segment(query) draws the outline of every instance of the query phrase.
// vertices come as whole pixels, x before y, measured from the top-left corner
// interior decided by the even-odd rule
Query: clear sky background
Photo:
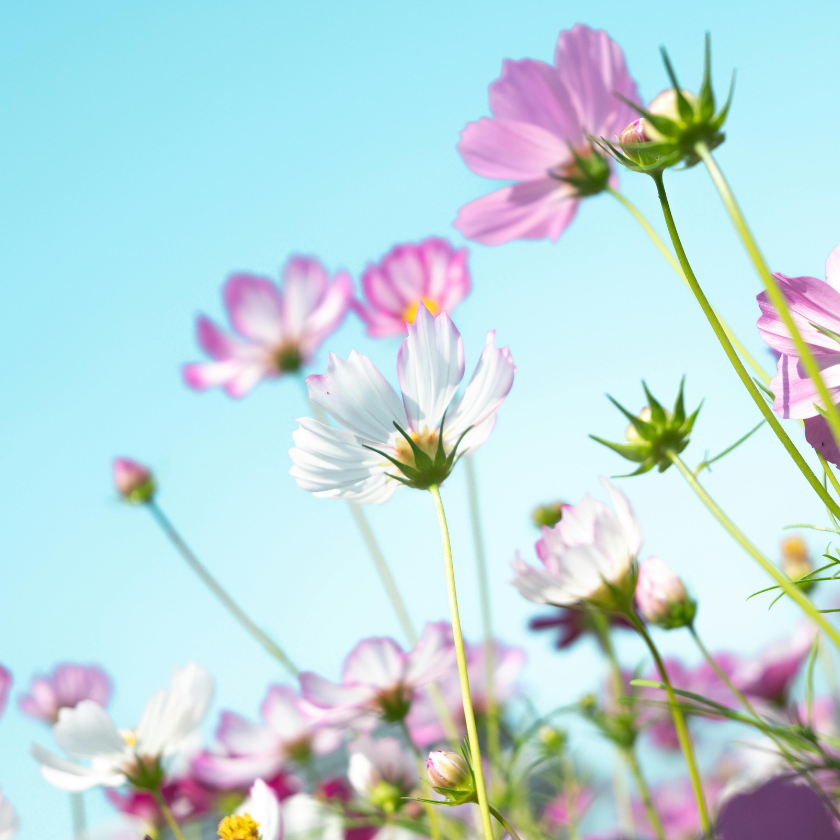
[[[199,358],[192,325],[199,310],[221,319],[220,285],[233,269],[272,274],[296,251],[355,274],[395,244],[436,234],[465,245],[451,225],[459,207],[493,186],[468,172],[454,149],[463,124],[488,113],[487,90],[506,57],[551,60],[558,31],[579,21],[608,30],[621,44],[645,100],[667,85],[657,48],[666,43],[686,87],[699,84],[704,31],[713,33],[715,83],[722,97],[734,67],[739,80],[720,160],[774,269],[822,277],[824,258],[840,240],[836,32],[840,15],[836,3],[702,3],[661,14],[623,1],[485,3],[11,2],[0,13],[0,278],[1,661],[15,673],[15,696],[35,673],[63,660],[101,662],[115,677],[112,711],[121,725],[133,725],[149,692],[165,683],[172,668],[193,658],[213,671],[218,691],[207,733],[223,707],[254,715],[267,684],[283,675],[200,586],[144,512],[118,503],[109,480],[112,455],[132,455],[155,467],[161,503],[208,565],[301,666],[337,678],[342,658],[360,637],[400,632],[344,504],[311,498],[288,475],[293,418],[307,411],[297,382],[264,385],[242,402],[189,391],[180,380],[180,364]],[[603,394],[641,406],[640,378],[670,402],[684,373],[689,407],[706,398],[687,459],[722,449],[754,425],[758,416],[687,291],[619,203],[607,196],[589,200],[561,241],[469,248],[475,291],[455,313],[471,371],[489,328],[511,349],[519,372],[494,434],[477,456],[497,633],[528,650],[527,687],[541,708],[572,700],[599,680],[589,643],[561,656],[525,628],[536,609],[510,587],[509,563],[517,548],[533,559],[530,510],[537,502],[602,494],[596,477],[625,472],[625,463],[586,437],[591,432],[619,439],[625,425]],[[792,631],[798,617],[789,606],[744,599],[766,579],[700,506],[676,471],[622,481],[643,526],[645,554],[658,554],[683,575],[700,601],[699,628],[710,645],[749,652]],[[757,282],[704,171],[700,168],[667,177],[687,251],[709,296],[751,349],[772,366],[755,330]],[[820,504],[766,428],[707,477],[708,487],[750,536],[774,558],[784,524],[822,519]],[[389,504],[367,510],[416,623],[447,616],[440,543],[430,497],[400,490]],[[50,733],[23,718],[12,701],[0,725],[0,785],[21,813],[23,840],[69,835],[67,797],[43,783],[28,752],[32,739],[50,744]],[[445,487],[466,633],[475,640],[481,631],[462,470]],[[373,342],[351,316],[327,346],[344,357],[356,347],[394,378],[397,342]],[[650,179],[622,173],[622,187],[664,233]],[[684,634],[660,635],[663,648],[695,657]],[[95,820],[109,814],[100,794],[87,796]],[[642,650],[627,640],[622,653],[633,663]]]

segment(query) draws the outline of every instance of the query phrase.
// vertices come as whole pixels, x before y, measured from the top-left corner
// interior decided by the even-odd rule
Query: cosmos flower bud
[[[543,749],[547,755],[555,756],[560,754],[565,750],[567,739],[566,733],[553,727],[545,725],[538,730],[538,737]]]
[[[644,118],[640,118],[629,124],[619,135],[619,142],[623,145],[636,145],[648,142],[651,139],[648,133],[649,124]]]
[[[565,503],[560,501],[549,503],[536,507],[532,512],[532,521],[539,527],[546,527],[553,528],[562,518],[562,510]]]
[[[640,562],[636,591],[636,601],[639,612],[645,621],[665,629],[673,629],[691,625],[696,613],[696,603],[689,597],[681,580],[663,560],[652,557]]]
[[[634,424],[630,423],[628,426],[625,433],[626,439],[631,443],[638,443],[644,440],[643,439],[637,430]],[[638,414],[638,418],[646,423],[651,421],[652,412],[649,406],[644,406]]]
[[[469,801],[470,796],[475,796],[475,789],[472,774],[468,765],[463,757],[451,751],[438,751],[430,752],[426,764],[427,776],[432,787],[452,798],[451,794],[455,793],[463,795],[455,797],[460,801]]]
[[[149,469],[137,462],[126,458],[114,458],[112,467],[114,484],[119,494],[128,502],[134,504],[142,504],[151,501],[154,495],[155,487],[154,479]]]
[[[676,89],[668,88],[656,96],[649,105],[647,110],[652,115],[666,118],[675,122],[681,122],[679,99]],[[667,138],[647,120],[644,132],[647,136],[647,140],[663,141]],[[694,110],[697,104],[698,97],[689,91],[681,89],[680,93],[684,101]]]
[[[797,581],[809,574],[814,570],[805,541],[799,536],[794,536],[782,540],[780,545],[782,557],[781,565],[784,572],[792,581]],[[800,589],[804,592],[808,592],[815,586],[815,582],[807,582],[800,585]]]

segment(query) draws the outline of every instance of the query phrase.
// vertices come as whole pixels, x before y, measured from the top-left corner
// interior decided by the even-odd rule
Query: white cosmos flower
[[[343,840],[344,834],[343,822],[340,815],[321,801],[310,795],[301,793],[291,796],[282,803],[283,834],[286,840]]]
[[[399,805],[401,797],[411,792],[417,782],[417,771],[416,764],[403,748],[399,740],[389,737],[373,739],[363,735],[350,744],[348,749],[349,759],[347,778],[359,794],[366,798],[376,800],[378,790],[384,782],[393,791]]]
[[[0,792],[0,840],[11,840],[16,835],[18,827],[18,821],[16,813],[10,801]]]
[[[346,362],[330,353],[326,374],[307,377],[310,399],[333,417],[339,428],[334,428],[309,418],[298,419],[299,427],[294,434],[295,447],[289,451],[294,463],[290,471],[301,487],[319,497],[348,499],[358,503],[383,503],[389,499],[401,481],[422,489],[441,482],[452,468],[454,455],[476,450],[489,436],[495,424],[496,413],[513,384],[515,367],[508,348],[496,349],[492,330],[474,373],[461,399],[449,406],[464,376],[463,338],[445,312],[434,318],[422,304],[398,353],[397,372],[402,399],[369,359],[353,350]],[[412,444],[397,430],[398,425],[411,438]],[[440,449],[440,427],[446,413]],[[405,471],[388,459],[405,464]]]
[[[606,479],[602,479],[613,506],[614,511],[587,494],[578,506],[562,505],[562,519],[552,528],[542,527],[542,537],[536,544],[536,552],[543,568],[532,567],[517,556],[513,564],[515,586],[526,599],[539,603],[567,606],[587,600],[599,599],[604,594],[605,584],[620,585],[628,578],[641,545],[641,533],[627,498]]]
[[[250,789],[248,798],[244,801],[236,811],[237,815],[248,815],[258,826],[260,840],[280,840],[283,836],[283,821],[279,801],[274,791],[261,779],[257,779]]]
[[[174,670],[168,687],[154,692],[147,702],[138,725],[135,730],[119,730],[105,710],[95,702],[86,700],[71,708],[63,708],[53,729],[54,738],[70,759],[56,755],[34,743],[31,752],[41,765],[42,776],[53,785],[66,791],[80,791],[99,785],[113,787],[129,782],[153,783],[163,775],[162,762],[183,748],[202,721],[211,703],[213,692],[212,678],[207,671],[193,662]]]

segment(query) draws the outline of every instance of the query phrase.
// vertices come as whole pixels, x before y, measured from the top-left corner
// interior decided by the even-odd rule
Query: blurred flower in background
[[[58,719],[60,710],[64,708],[74,708],[82,701],[89,700],[104,708],[108,705],[112,690],[111,679],[100,666],[65,663],[55,667],[50,675],[32,677],[28,692],[19,697],[18,704],[22,713],[52,726]]]

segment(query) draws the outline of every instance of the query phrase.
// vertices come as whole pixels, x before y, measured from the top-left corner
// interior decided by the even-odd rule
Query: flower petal
[[[84,700],[73,708],[60,709],[58,721],[52,730],[57,743],[68,755],[80,758],[121,755],[125,749],[125,744],[116,726],[106,711],[97,703],[91,700]]]
[[[770,382],[770,387],[775,396],[773,407],[777,413],[786,418],[805,419],[817,416],[818,411],[814,404],[822,406],[822,401],[817,392],[816,385],[806,374],[798,357],[782,354],[779,359],[776,374]],[[816,358],[824,382],[834,403],[840,403],[840,353],[833,355],[823,355]]]
[[[32,756],[39,762],[42,777],[48,782],[59,789],[71,792],[80,792],[100,785],[114,787],[124,784],[126,780],[125,775],[112,769],[101,767],[96,768],[80,765],[52,753],[37,744],[32,744]]]
[[[443,313],[435,319],[422,303],[418,309],[414,323],[408,326],[408,335],[398,352],[397,371],[408,421],[412,431],[419,433],[437,428],[463,377],[464,371],[464,357],[463,342],[458,331],[447,314]]]
[[[625,543],[630,553],[635,558],[641,548],[642,538],[640,528],[627,498],[607,479],[602,477],[601,481],[607,491],[618,521],[621,527]]]
[[[287,341],[297,341],[303,335],[306,320],[324,297],[328,284],[328,275],[326,269],[317,259],[300,256],[294,256],[288,260],[284,269],[282,303],[279,310],[281,316],[283,338]]]
[[[831,252],[826,261],[825,267],[826,281],[831,287],[840,292],[840,246],[836,246]]]
[[[239,333],[258,342],[275,346],[279,345],[284,337],[283,328],[283,300],[277,287],[270,279],[248,274],[235,274],[228,279],[223,290],[223,295],[232,325]]]
[[[358,643],[346,658],[342,672],[342,682],[346,684],[358,684],[371,685],[380,688],[390,688],[402,681],[406,664],[406,655],[400,646],[392,639],[385,637],[365,639]]]
[[[281,815],[280,804],[276,794],[262,779],[257,779],[250,789],[248,797],[235,812],[240,815],[247,813],[258,824],[260,840],[280,840],[283,833],[283,823]]]
[[[335,277],[317,306],[308,316],[305,325],[305,333],[301,343],[301,352],[306,357],[310,356],[326,338],[330,335],[339,327],[347,312],[353,295],[353,280],[347,272],[340,272]]]
[[[805,440],[820,453],[825,460],[840,467],[840,449],[837,444],[825,418],[819,415],[804,420]]]

